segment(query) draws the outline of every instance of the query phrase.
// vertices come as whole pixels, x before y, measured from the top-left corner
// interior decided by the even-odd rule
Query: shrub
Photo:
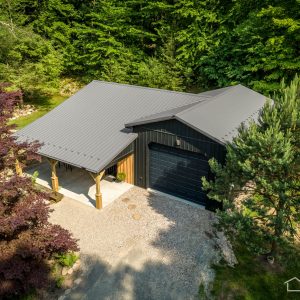
[[[126,177],[126,174],[122,172],[120,173],[118,173],[117,176],[117,180],[121,182],[124,181],[125,181]]]
[[[36,153],[40,145],[36,143],[17,143],[11,132],[12,126],[7,123],[12,114],[13,106],[17,101],[21,97],[19,93],[6,92],[5,87],[0,84],[0,255],[0,298],[16,298],[37,288],[43,287],[52,280],[51,275],[51,269],[48,260],[52,257],[54,253],[64,253],[78,250],[77,241],[71,237],[71,233],[64,229],[58,225],[54,225],[48,222],[48,218],[51,210],[47,202],[49,195],[37,188],[30,178],[16,174],[15,165],[17,159],[23,167],[30,160],[40,158]]]
[[[56,280],[56,286],[59,288],[61,288],[64,282],[64,277],[63,276],[59,276]]]
[[[71,252],[69,252],[67,253],[57,254],[55,257],[62,266],[71,267],[73,266],[76,261],[77,261],[78,257],[75,253]]]

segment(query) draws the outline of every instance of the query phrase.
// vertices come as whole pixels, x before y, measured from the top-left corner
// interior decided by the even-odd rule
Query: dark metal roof
[[[175,117],[177,114],[191,107],[200,102],[206,101],[211,99],[215,96],[225,92],[226,91],[230,88],[233,88],[231,87],[224,87],[226,88],[222,88],[214,90],[198,93],[199,101],[197,102],[178,107],[168,110],[160,112],[156,114],[149,115],[125,124],[125,127],[137,126],[138,125],[146,124],[150,122],[157,122],[165,120],[168,120]]]
[[[206,135],[216,141],[222,143],[231,142],[233,138],[237,135],[238,129],[241,123],[247,123],[252,120],[257,121],[259,113],[266,101],[266,97],[252,90],[241,85],[237,85],[228,89],[223,93],[219,94],[209,101],[202,102],[196,105],[191,108],[177,114],[175,118]]]
[[[92,172],[99,172],[138,136],[123,126],[129,121],[140,118],[144,116],[195,103],[200,100],[199,95],[177,92],[98,81],[93,81],[63,103],[44,116],[17,132],[18,139],[22,141],[27,140],[31,141],[37,140],[44,144],[39,151],[41,155],[59,160],[78,167],[84,168]]]
[[[136,120],[127,124],[127,126],[133,126],[170,119],[174,118],[191,127],[221,144],[232,141],[232,137],[236,136],[238,127],[243,123],[247,123],[251,120],[257,121],[259,113],[265,102],[265,96],[241,85],[237,85],[230,87],[224,88],[208,92],[197,94],[202,98],[198,103],[194,103],[180,108],[174,109]]]
[[[232,86],[227,87],[221,88],[220,88],[208,91],[202,92],[198,94],[199,96],[214,97],[223,93],[227,91],[227,90],[232,88]]]
[[[240,85],[197,94],[193,94],[98,81],[93,81],[63,103],[44,116],[17,132],[18,141],[37,140],[43,144],[40,150],[40,154],[79,167],[84,168],[92,172],[98,172],[105,168],[118,154],[137,138],[137,134],[133,133],[130,128],[124,128],[131,126],[175,118],[220,143],[224,143],[231,140],[240,124],[252,118],[256,120],[258,112],[262,107],[265,101],[265,97],[247,88]]]
[[[137,119],[130,123],[125,124],[125,127],[130,127],[139,125],[146,124],[150,122],[157,122],[161,121],[168,120],[175,117],[176,115],[177,114],[185,110],[198,104],[200,102],[197,102],[193,103],[178,107],[168,110],[154,114]],[[204,101],[208,99],[206,98],[205,98],[202,100],[200,97],[201,100],[200,101]]]

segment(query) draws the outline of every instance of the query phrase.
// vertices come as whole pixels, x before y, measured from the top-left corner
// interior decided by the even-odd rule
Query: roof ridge
[[[238,86],[241,86],[241,84],[237,84],[239,85],[230,86],[232,87],[228,89],[224,91],[224,92],[213,97],[209,97],[209,101],[203,101],[195,103],[196,104],[200,106],[203,102],[203,104],[208,103],[210,103],[218,98],[218,97],[227,93]],[[186,110],[179,112],[181,113],[176,114],[176,116],[179,116],[189,111],[195,107],[193,106],[189,108],[186,109]]]
[[[199,99],[199,101],[187,104],[181,105],[171,108],[164,110],[148,115],[142,117],[137,119],[135,119],[129,122],[125,123],[125,127],[129,127],[133,124],[145,121],[150,119],[153,121],[154,121],[160,118],[155,118],[155,116],[173,111],[174,110],[182,108],[184,110],[185,106],[187,108],[192,107],[203,101],[207,101],[207,99]],[[173,113],[168,116],[164,116],[163,118],[171,119],[172,118],[176,116],[176,113]]]
[[[120,83],[107,81],[98,80],[94,80],[91,82],[96,82],[101,83],[115,85],[120,85],[134,88],[138,89],[151,90],[155,90],[157,91],[170,93],[181,94],[188,96],[191,96],[199,98],[199,97],[208,98],[212,98],[208,96],[202,96],[198,94],[185,92],[170,90],[157,88],[147,87],[135,85],[128,84],[124,83]]]
[[[199,101],[187,104],[181,105],[171,108],[161,111],[160,111],[156,113],[145,116],[139,119],[146,118],[162,113],[163,113],[177,109],[187,107],[191,107],[198,104],[200,102],[207,101],[205,100],[199,100]]]
[[[215,96],[210,96],[208,97],[213,98],[217,96],[221,95],[225,93],[232,88],[237,86],[242,84],[236,84],[236,85],[221,87],[223,88],[212,89],[214,90],[208,90],[203,92],[197,93],[200,97],[201,95],[201,94],[205,93],[210,92],[221,90],[223,90],[223,91]]]

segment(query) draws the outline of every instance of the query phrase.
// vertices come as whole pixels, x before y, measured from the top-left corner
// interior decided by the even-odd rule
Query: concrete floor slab
[[[76,200],[88,206],[95,207],[95,200],[96,186],[93,179],[89,173],[85,170],[74,167],[72,169],[66,169],[64,165],[61,164],[59,168],[57,165],[57,174],[59,181],[59,192],[68,197]],[[109,180],[111,178],[105,177],[100,184],[102,196],[103,208],[111,203],[133,187],[133,185],[123,182],[116,182]],[[24,171],[31,176],[36,170],[38,173],[37,183],[48,188],[51,188],[51,171],[49,163],[44,160],[42,163],[33,165]]]

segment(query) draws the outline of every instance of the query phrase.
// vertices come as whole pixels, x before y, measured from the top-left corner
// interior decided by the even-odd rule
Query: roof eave
[[[137,139],[138,135],[139,134],[134,133],[130,133],[131,137],[128,139],[127,143],[123,144],[123,146],[118,149],[119,150],[113,152],[113,156],[112,154],[109,159],[107,159],[103,162],[102,162],[100,166],[96,171],[97,172],[87,169],[85,169],[91,172],[98,173],[102,171],[115,157],[127,147],[135,140]]]
[[[138,135],[134,133],[130,133],[131,136],[126,143],[111,155],[109,159],[107,159],[103,162],[100,161],[99,167],[95,168],[96,169],[91,169],[78,164],[75,164],[66,160],[64,160],[60,158],[43,153],[43,151],[39,150],[37,153],[42,156],[51,159],[56,160],[69,165],[86,170],[86,171],[94,173],[98,173],[102,171],[115,157],[133,142],[138,136]]]

